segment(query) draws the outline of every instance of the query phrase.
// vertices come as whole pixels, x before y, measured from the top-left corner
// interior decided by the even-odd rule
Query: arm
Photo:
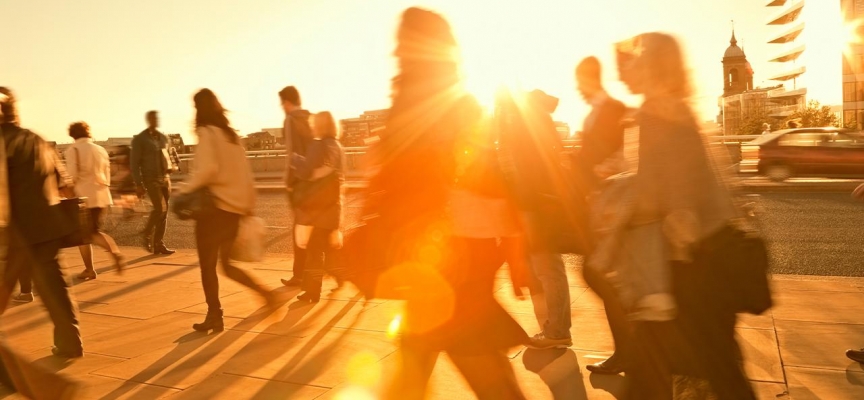
[[[206,186],[211,182],[218,172],[217,158],[215,152],[216,152],[213,134],[210,128],[197,128],[199,143],[193,158],[193,164],[191,177],[185,186],[181,189],[181,193],[189,193]]]
[[[130,155],[130,168],[134,183],[135,183],[136,187],[141,187],[143,183],[143,178],[141,170],[142,152],[143,152],[139,137],[137,136],[133,138]]]
[[[300,179],[310,181],[318,180],[331,174],[335,170],[333,167],[335,161],[331,159],[328,145],[323,141],[314,141],[307,151],[307,158],[294,153],[292,155],[291,166],[294,170],[295,175]]]

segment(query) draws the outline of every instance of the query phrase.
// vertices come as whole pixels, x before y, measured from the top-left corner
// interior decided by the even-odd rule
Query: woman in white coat
[[[100,231],[100,222],[103,211],[112,204],[112,198],[110,192],[110,159],[104,148],[92,142],[89,126],[83,122],[76,122],[69,126],[69,134],[76,142],[66,150],[65,154],[67,173],[73,178],[76,196],[86,197],[86,207],[91,211],[91,221],[92,243],[104,249],[110,253],[114,261],[114,266],[119,272],[124,266],[124,258],[113,238]],[[93,266],[92,246],[88,245],[78,246],[85,265],[85,270],[77,276],[80,280],[95,279],[97,274]]]

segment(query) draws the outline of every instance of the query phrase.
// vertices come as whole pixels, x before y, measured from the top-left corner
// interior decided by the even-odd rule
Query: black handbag
[[[207,187],[203,187],[192,192],[177,195],[172,202],[171,211],[181,220],[189,220],[191,219],[198,220],[205,217],[211,213],[216,209],[213,194]]]
[[[701,249],[709,261],[711,280],[714,284],[716,290],[723,301],[732,311],[759,315],[771,308],[773,304],[770,285],[770,265],[767,246],[764,240],[757,232],[746,230],[730,225],[705,240]]]
[[[86,198],[82,197],[62,199],[57,206],[60,210],[64,218],[71,228],[72,233],[62,238],[62,242],[61,246],[65,248],[91,244],[93,234],[92,230],[93,224],[91,220],[92,216],[89,209],[85,206]]]

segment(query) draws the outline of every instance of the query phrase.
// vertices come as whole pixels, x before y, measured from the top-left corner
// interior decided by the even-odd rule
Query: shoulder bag
[[[91,243],[94,232],[92,233],[93,221],[91,221],[92,215],[86,204],[87,197],[74,197],[72,198],[61,199],[59,206],[62,214],[72,228],[72,233],[61,240],[64,248],[86,245]],[[80,176],[80,155],[77,148],[73,148],[76,159],[76,173]]]

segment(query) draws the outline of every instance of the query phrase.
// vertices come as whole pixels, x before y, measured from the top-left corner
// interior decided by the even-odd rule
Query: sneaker
[[[540,350],[544,349],[559,348],[568,348],[572,346],[572,338],[570,337],[559,339],[555,339],[549,338],[542,332],[533,336],[529,341],[527,347]]]
[[[13,296],[12,301],[19,303],[27,303],[32,302],[34,301],[34,297],[33,293],[20,293],[14,297]]]

